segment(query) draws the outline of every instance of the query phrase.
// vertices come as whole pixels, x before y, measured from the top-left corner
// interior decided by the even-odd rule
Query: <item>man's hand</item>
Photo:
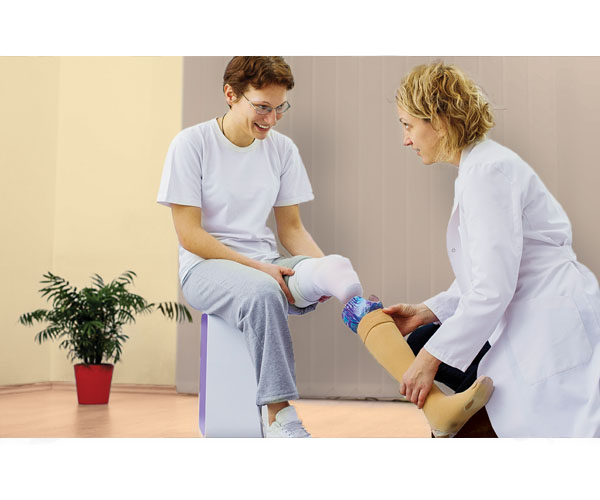
[[[295,274],[295,271],[293,269],[265,262],[257,261],[255,266],[255,268],[268,274],[274,278],[279,284],[287,299],[290,304],[294,304],[294,299],[285,282],[283,276],[291,276]]]

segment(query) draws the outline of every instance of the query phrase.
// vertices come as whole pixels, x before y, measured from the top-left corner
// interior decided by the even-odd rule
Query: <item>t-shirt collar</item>
[[[217,137],[217,141],[221,144],[235,151],[242,152],[249,152],[255,149],[259,140],[255,139],[251,144],[245,147],[241,147],[234,144],[228,139],[224,135],[219,126],[217,119],[212,120],[213,125],[213,129]]]

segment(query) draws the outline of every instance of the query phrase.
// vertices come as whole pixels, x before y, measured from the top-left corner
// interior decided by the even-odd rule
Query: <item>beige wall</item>
[[[0,274],[2,281],[0,288],[0,385],[47,381],[50,369],[50,345],[40,346],[33,341],[35,332],[18,325],[17,320],[20,314],[44,306],[37,292],[39,279],[46,270],[51,269],[54,228],[56,161],[59,60],[55,58],[0,57],[0,166],[2,174],[0,185]]]
[[[13,99],[20,126],[13,134],[22,145],[13,147],[2,161],[3,172],[15,163],[21,166],[18,177],[9,185],[13,203],[3,211],[2,220],[17,236],[11,253],[1,260],[14,268],[10,282],[17,285],[8,314],[3,311],[2,318],[8,325],[3,334],[1,355],[11,359],[11,370],[2,362],[0,384],[32,382],[42,380],[73,381],[73,369],[64,352],[55,346],[40,348],[32,340],[37,329],[15,325],[13,315],[43,304],[35,294],[42,273],[48,269],[68,279],[77,286],[85,286],[94,272],[110,280],[128,268],[138,273],[137,285],[133,290],[152,302],[177,299],[176,241],[168,210],[155,204],[155,199],[165,154],[171,139],[181,128],[182,58],[116,58],[46,58],[23,58],[21,63],[33,73],[45,71],[46,80],[14,72],[15,62],[0,58],[3,85],[10,82]],[[125,345],[122,360],[115,368],[115,383],[174,384],[176,325],[155,314],[141,318],[125,331],[131,338]],[[32,106],[28,116],[19,116],[31,95],[38,96],[42,109]],[[15,210],[16,201],[23,203],[23,192],[30,193],[31,204],[26,211]],[[26,254],[36,251],[35,269],[31,269]],[[1,126],[13,130],[14,124],[2,117]],[[21,150],[27,151],[27,163],[20,162]],[[45,247],[36,243],[42,235]],[[19,352],[14,339],[19,337]],[[38,156],[48,164],[39,164]]]
[[[375,293],[387,304],[421,301],[451,284],[452,273],[445,250],[445,233],[452,202],[456,169],[446,165],[423,166],[419,159],[401,144],[401,133],[394,105],[394,92],[402,76],[417,64],[432,61],[434,57],[288,57],[297,84],[288,96],[293,107],[276,126],[297,143],[309,174],[316,199],[300,206],[304,223],[326,253],[342,253],[350,258],[358,272],[367,294]],[[511,148],[531,164],[565,208],[573,224],[574,247],[581,261],[600,277],[600,237],[596,220],[600,210],[600,198],[597,194],[600,176],[595,145],[600,131],[600,58],[508,57],[448,57],[444,60],[456,63],[482,85],[496,108],[497,125],[490,136]],[[295,354],[298,386],[302,396],[397,397],[397,383],[378,366],[361,344],[340,320],[341,305],[332,300],[310,315],[290,318]],[[186,124],[207,120],[225,112],[220,83],[226,60],[222,58],[185,58],[185,82],[194,82],[184,92],[184,116]]]

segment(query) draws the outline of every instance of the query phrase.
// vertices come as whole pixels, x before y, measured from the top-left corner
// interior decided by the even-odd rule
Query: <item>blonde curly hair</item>
[[[430,122],[435,130],[444,130],[440,141],[437,161],[444,161],[461,151],[467,146],[481,139],[495,125],[490,103],[480,88],[457,67],[439,61],[431,64],[416,66],[402,80],[396,94],[397,105],[411,115]]]

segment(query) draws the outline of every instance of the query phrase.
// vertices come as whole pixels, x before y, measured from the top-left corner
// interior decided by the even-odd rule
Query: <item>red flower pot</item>
[[[92,365],[78,364],[74,366],[77,392],[78,400],[79,404],[107,404],[109,399],[111,383],[114,366],[110,364]]]

